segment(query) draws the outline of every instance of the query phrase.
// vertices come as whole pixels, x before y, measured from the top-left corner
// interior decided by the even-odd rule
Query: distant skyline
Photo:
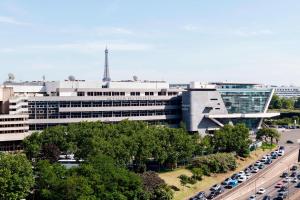
[[[96,80],[102,80],[104,68],[104,52],[106,45],[109,50],[109,59],[110,75],[113,80],[132,79],[133,74],[144,80],[163,80],[173,83],[187,83],[191,81],[200,81],[205,82],[216,81],[247,82],[278,85],[300,85],[300,2],[295,0],[230,0],[226,1],[210,0],[159,0],[146,1],[136,0],[112,0],[108,1],[100,0],[78,1],[67,0],[63,1],[53,0],[38,1],[34,0],[0,0],[0,80],[5,82],[8,73],[13,73],[17,80],[41,80],[44,74],[47,80],[64,80],[70,75],[74,75],[77,79]]]

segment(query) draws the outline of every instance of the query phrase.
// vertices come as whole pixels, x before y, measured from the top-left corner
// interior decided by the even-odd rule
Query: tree
[[[239,156],[246,157],[250,154],[249,145],[251,144],[251,140],[249,138],[249,129],[244,125],[246,124],[238,124],[234,126],[230,125],[226,125],[219,130],[218,129],[212,137],[212,145],[216,147],[215,152],[236,152]]]
[[[42,159],[46,159],[50,161],[52,163],[57,162],[61,153],[58,147],[54,144],[44,144],[42,147],[41,153],[41,157]]]
[[[271,100],[270,104],[269,108],[270,106],[270,109],[281,109],[282,107],[282,102],[280,97],[275,94],[274,94]]]
[[[269,141],[272,146],[274,138],[277,142],[280,138],[280,134],[276,129],[270,128],[263,128],[259,130],[256,134],[256,139],[259,140],[265,140],[263,141],[267,142]]]
[[[294,109],[294,101],[291,99],[285,98],[283,98],[281,99],[282,103],[282,108],[285,109]]]
[[[17,200],[26,198],[30,192],[34,184],[34,178],[32,169],[32,165],[30,163],[27,159],[25,155],[19,154],[0,154],[0,191],[0,200]]]

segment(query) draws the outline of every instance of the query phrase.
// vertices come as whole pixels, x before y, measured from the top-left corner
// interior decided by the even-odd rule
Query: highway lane
[[[248,199],[249,195],[255,194],[255,185],[258,190],[261,187],[271,188],[274,183],[276,184],[280,179],[279,177],[282,173],[283,171],[287,170],[287,165],[291,165],[297,161],[298,154],[298,150],[297,145],[289,145],[291,146],[286,146],[286,152],[285,156],[275,160],[274,161],[273,163],[264,169],[260,171],[247,181],[246,182],[241,184],[236,188],[227,191],[216,199],[221,200],[239,200]]]

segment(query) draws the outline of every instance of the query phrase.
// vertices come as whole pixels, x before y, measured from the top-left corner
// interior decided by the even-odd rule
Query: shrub
[[[201,168],[204,175],[211,173],[225,173],[232,170],[236,169],[237,165],[236,160],[233,154],[229,153],[216,153],[218,154],[213,154],[205,156],[197,157],[197,158],[193,160],[192,165],[193,168]]]
[[[203,172],[201,168],[193,168],[191,171],[193,175],[192,178],[194,178],[196,180],[201,181],[202,180]]]

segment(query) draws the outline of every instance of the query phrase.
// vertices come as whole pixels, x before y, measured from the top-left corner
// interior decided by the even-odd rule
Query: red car
[[[282,182],[278,182],[275,186],[275,188],[281,188],[284,184]]]

